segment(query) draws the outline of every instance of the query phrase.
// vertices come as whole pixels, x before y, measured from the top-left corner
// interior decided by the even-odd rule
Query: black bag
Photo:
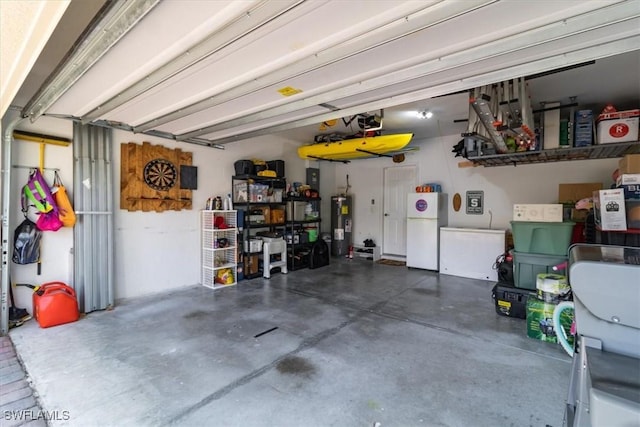
[[[512,260],[508,259],[508,253],[505,253],[498,256],[495,263],[493,267],[497,271],[498,281],[507,284],[514,284],[513,264]]]
[[[36,226],[34,222],[27,218],[16,228],[14,234],[14,245],[12,261],[17,264],[25,264],[38,263],[40,256],[40,241],[42,233]]]
[[[329,261],[330,257],[329,250],[327,243],[322,239],[318,239],[312,247],[309,258],[309,269],[313,269],[329,265]]]

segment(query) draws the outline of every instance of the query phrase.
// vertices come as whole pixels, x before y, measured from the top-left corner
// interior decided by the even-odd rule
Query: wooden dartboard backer
[[[157,145],[153,145],[148,142],[143,142],[142,145],[130,142],[121,144],[121,186],[120,208],[130,211],[142,210],[146,212],[151,211],[161,212],[167,210],[192,209],[192,192],[188,189],[181,189],[180,180],[180,166],[192,166],[192,153],[183,151],[179,149],[170,149]]]

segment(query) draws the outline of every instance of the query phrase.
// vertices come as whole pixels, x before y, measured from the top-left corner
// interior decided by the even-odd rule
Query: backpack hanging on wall
[[[27,183],[22,190],[22,208],[23,212],[27,212],[28,206],[33,206],[40,212],[47,213],[55,209],[56,207],[55,201],[51,192],[50,188],[42,174],[38,168],[34,168],[31,172]]]
[[[41,231],[37,228],[35,223],[26,217],[25,219],[16,229],[14,233],[14,243],[12,261],[17,264],[25,264],[38,263],[40,256],[40,240],[42,235]]]

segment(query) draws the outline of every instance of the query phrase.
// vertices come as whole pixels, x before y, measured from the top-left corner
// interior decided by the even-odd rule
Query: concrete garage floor
[[[314,270],[301,270],[242,282],[237,286],[214,291],[197,285],[168,293],[122,302],[114,310],[92,313],[75,323],[41,330],[33,320],[9,333],[46,411],[68,411],[68,417],[61,416],[50,425],[89,426],[377,426],[562,426],[571,360],[559,346],[527,338],[525,321],[496,315],[491,297],[492,283],[359,260],[332,259],[332,266]]]

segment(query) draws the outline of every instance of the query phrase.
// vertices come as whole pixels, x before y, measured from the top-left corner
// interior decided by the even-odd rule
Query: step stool
[[[277,267],[281,267],[281,273],[288,274],[287,265],[287,252],[286,241],[281,238],[279,239],[264,239],[263,248],[263,277],[269,279],[271,269]],[[271,256],[280,254],[280,261],[272,261]]]

